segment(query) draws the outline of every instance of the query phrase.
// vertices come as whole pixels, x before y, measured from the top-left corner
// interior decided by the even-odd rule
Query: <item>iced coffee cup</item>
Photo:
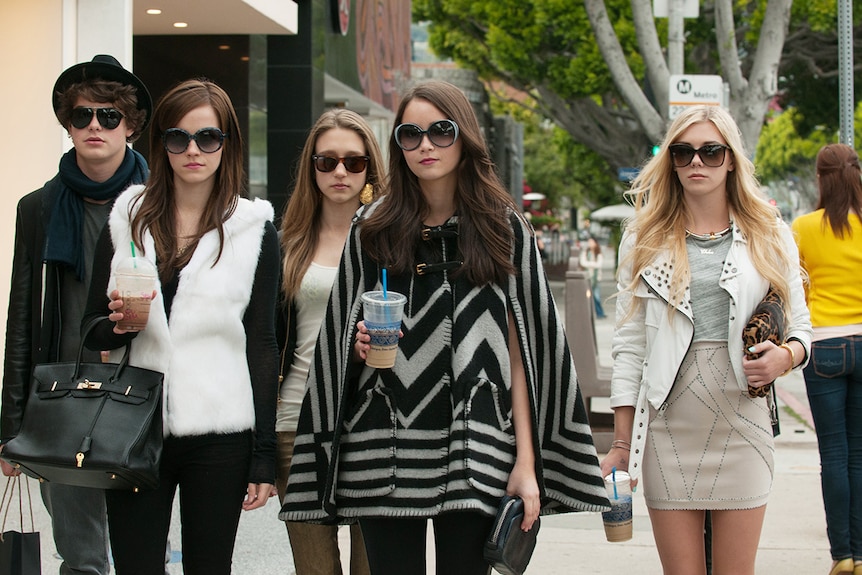
[[[371,337],[370,346],[366,359],[366,366],[377,368],[390,368],[394,366],[397,353],[403,310],[407,298],[402,294],[390,291],[372,291],[361,294],[361,299],[363,306],[365,327]]]
[[[119,328],[128,331],[140,331],[145,328],[148,320],[151,302],[156,283],[156,269],[147,259],[139,257],[129,257],[122,261],[115,272],[116,287],[123,302],[122,312],[124,317],[117,324]]]
[[[630,540],[632,536],[633,525],[632,494],[629,473],[622,471],[616,471],[603,478],[611,506],[611,511],[602,513],[607,542],[620,542]]]

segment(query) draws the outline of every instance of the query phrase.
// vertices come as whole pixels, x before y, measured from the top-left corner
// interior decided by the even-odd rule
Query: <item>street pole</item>
[[[840,124],[839,137],[841,142],[854,148],[854,97],[853,74],[853,47],[852,24],[852,0],[838,0],[838,28],[839,50],[839,94]]]
[[[684,0],[669,0],[668,5],[668,67],[670,75],[678,75],[684,73],[684,18],[683,14],[684,4]]]

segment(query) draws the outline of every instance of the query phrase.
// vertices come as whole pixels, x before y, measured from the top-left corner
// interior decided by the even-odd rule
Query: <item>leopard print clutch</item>
[[[743,330],[742,336],[744,353],[748,359],[756,359],[760,354],[747,353],[747,349],[751,346],[767,340],[771,341],[776,345],[781,345],[784,341],[786,326],[786,321],[783,303],[778,293],[771,285],[766,295],[756,308],[748,323]],[[771,391],[772,386],[774,382],[758,387],[748,386],[748,393],[750,397],[767,397]]]

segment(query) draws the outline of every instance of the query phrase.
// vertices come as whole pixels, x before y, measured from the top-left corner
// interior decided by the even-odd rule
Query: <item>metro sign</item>
[[[707,105],[720,106],[724,104],[724,84],[720,75],[671,75],[669,87],[669,119],[673,119],[688,107],[698,105]]]

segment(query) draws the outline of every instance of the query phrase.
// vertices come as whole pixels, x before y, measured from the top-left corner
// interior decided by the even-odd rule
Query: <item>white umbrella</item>
[[[634,207],[628,204],[622,203],[603,207],[592,212],[589,217],[592,221],[604,221],[623,220],[632,217],[635,213]]]
[[[537,192],[530,192],[523,194],[522,198],[526,201],[536,201],[543,200],[547,197],[545,195]]]

